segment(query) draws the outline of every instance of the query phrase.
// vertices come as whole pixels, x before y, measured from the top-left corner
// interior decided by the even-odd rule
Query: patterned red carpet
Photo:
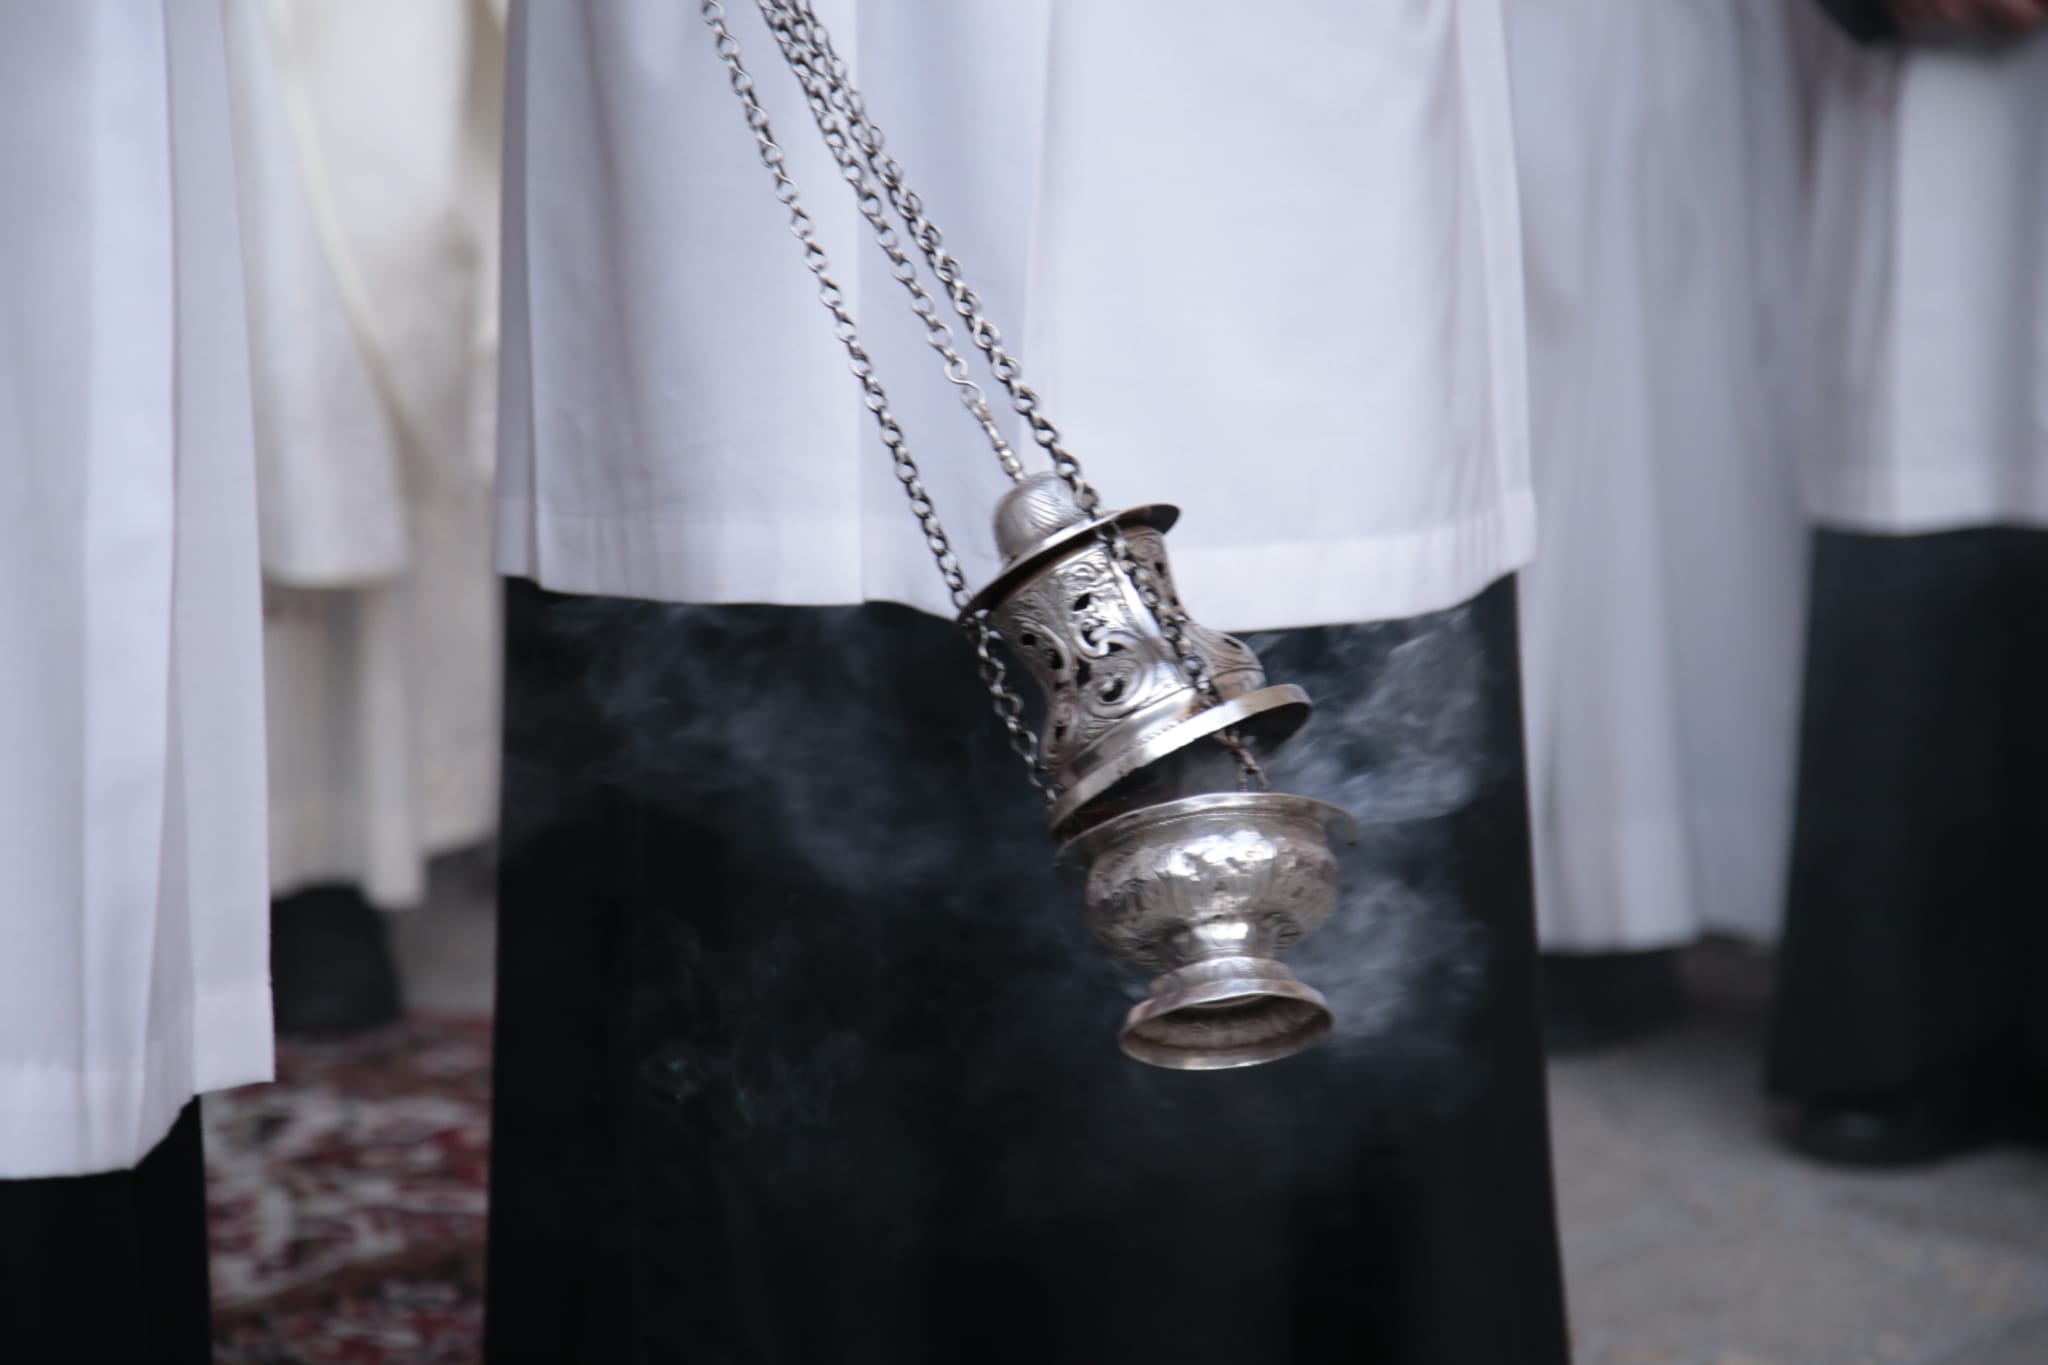
[[[488,1137],[489,1021],[428,1017],[346,1043],[280,1045],[277,1083],[209,1097],[204,1106],[209,1173],[217,1365],[472,1365],[480,1358]]]

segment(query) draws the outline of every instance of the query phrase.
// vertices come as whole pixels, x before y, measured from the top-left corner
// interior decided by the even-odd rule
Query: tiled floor
[[[1696,1015],[1683,1029],[1644,1045],[1554,1064],[1552,1075],[1558,1178],[1579,1365],[2048,1365],[2048,1157],[2020,1151],[1992,1152],[1925,1171],[1881,1175],[1831,1171],[1793,1159],[1773,1144],[1757,1082],[1767,974],[1760,962],[1731,947],[1695,955]],[[488,1007],[493,923],[487,879],[458,869],[440,879],[434,904],[397,920],[395,934],[413,1003],[427,1008],[469,1010]]]

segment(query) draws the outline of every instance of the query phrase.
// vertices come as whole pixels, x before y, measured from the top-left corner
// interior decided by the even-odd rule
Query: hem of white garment
[[[1708,931],[1692,928],[1682,931],[1628,931],[1612,937],[1595,937],[1539,941],[1539,952],[1544,956],[1578,957],[1619,955],[1678,950],[1690,947],[1699,942]]]
[[[1227,631],[1277,630],[1406,618],[1452,608],[1472,599],[1501,577],[1527,566],[1535,551],[1537,529],[1534,496],[1525,491],[1508,495],[1497,508],[1470,518],[1401,534],[1255,545],[1173,547],[1173,573],[1191,613],[1205,624]]]
[[[88,1175],[131,1169],[167,1136],[187,1103],[201,1093],[272,1080],[274,1072],[270,986],[267,981],[200,993],[187,1014],[150,1042],[139,1065],[90,1069],[54,1064],[0,1066],[0,1179],[26,1179]]]
[[[1543,953],[1610,953],[1652,951],[1682,946],[1698,938],[1700,921],[1692,885],[1692,845],[1684,818],[1674,814],[1641,814],[1584,821],[1574,836],[1556,830],[1557,814],[1539,812],[1533,828],[1538,942]]]
[[[1972,473],[1946,473],[1904,478],[1893,472],[1859,477],[1844,475],[1808,478],[1807,505],[1814,523],[1826,530],[1880,536],[1909,536],[2002,526],[2048,528],[2048,470],[2019,490],[1999,478]]]
[[[376,857],[362,849],[370,840],[341,836],[362,813],[355,804],[309,795],[296,802],[274,797],[270,816],[269,889],[272,900],[326,884],[354,886],[370,904],[383,911],[404,912],[424,904],[429,894],[430,865],[438,858],[486,845],[496,832],[496,807],[479,805],[419,834],[402,853]]]
[[[1538,943],[1545,954],[1607,954],[1654,951],[1688,946],[1710,934],[1766,945],[1776,938],[1789,837],[1784,805],[1772,805],[1775,820],[1749,808],[1693,809],[1689,814],[1579,817],[1580,832],[1569,838],[1557,832],[1558,813],[1539,811],[1533,827]],[[1701,863],[1709,860],[1721,863],[1719,885],[1702,876]],[[1751,869],[1754,874],[1731,883],[1726,875],[1731,866]]]
[[[501,499],[497,570],[563,593],[703,604],[853,605],[865,600],[896,602],[935,614],[946,614],[935,572],[930,597],[864,581],[860,571],[863,522],[848,521],[802,527],[664,522],[552,512],[521,498]],[[1534,493],[1522,488],[1480,515],[1404,533],[1238,546],[1174,545],[1173,566],[1183,596],[1197,617],[1215,628],[1238,631],[1294,628],[1402,618],[1453,608],[1529,562],[1535,551],[1537,529]],[[797,571],[792,564],[822,559],[843,567]],[[914,535],[894,521],[867,534]]]
[[[858,519],[836,518],[807,523],[707,521],[576,513],[547,509],[519,496],[499,498],[496,567],[501,575],[528,579],[553,592],[695,604],[851,605],[860,602],[861,524]]]
[[[1611,934],[1574,934],[1557,937],[1539,937],[1539,952],[1544,955],[1581,956],[1627,954],[1690,948],[1708,937],[1768,949],[1777,942],[1776,936],[1748,924],[1709,922],[1688,925],[1662,924],[1655,927],[1630,928]]]

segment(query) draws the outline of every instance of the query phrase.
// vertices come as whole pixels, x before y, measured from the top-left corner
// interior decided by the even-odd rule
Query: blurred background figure
[[[265,950],[261,652],[248,370],[222,30],[214,0],[82,0],[66,4],[0,3],[0,576],[0,1002],[0,1359],[202,1365],[211,1359],[205,1192],[196,1094],[269,1078],[272,1062]]]
[[[497,215],[503,66],[501,0],[355,0],[334,6],[227,0],[250,306],[262,537],[269,728],[273,954],[278,1026],[283,1034],[352,1032],[396,1019],[400,996],[380,912],[421,902],[429,858],[487,842],[495,828],[500,672],[497,587],[490,562],[497,295]]]
[[[1675,1019],[1682,1005],[1676,951],[1709,930],[1769,941],[1778,929],[1790,815],[1807,533],[1795,490],[1793,417],[1799,391],[1805,58],[1818,20],[1781,0],[1619,5],[1605,0],[1519,0],[1507,8],[1514,68],[1530,347],[1532,449],[1542,542],[1521,594],[1531,809],[1550,1046],[1565,1051],[1624,1040]]]
[[[1813,262],[1813,421],[1806,438],[1806,496],[1816,522],[1796,837],[1770,1081],[1800,1107],[1792,1138],[1810,1154],[1853,1163],[1918,1160],[2038,1128],[2048,1057],[2048,528],[2048,41],[2030,33],[2048,5],[1952,1],[1941,4],[1832,6],[1859,37],[1904,37],[1904,45],[1862,49],[1834,42],[1818,75]]]

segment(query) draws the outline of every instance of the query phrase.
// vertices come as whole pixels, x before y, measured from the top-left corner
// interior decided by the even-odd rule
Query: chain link
[[[829,259],[817,237],[814,221],[804,207],[751,76],[742,62],[740,45],[728,27],[721,0],[701,0],[700,14],[713,36],[716,53],[727,68],[729,84],[744,106],[746,125],[755,138],[760,158],[774,181],[776,198],[787,211],[789,229],[803,247],[806,266],[818,281],[818,299],[834,320],[834,334],[849,356],[849,367],[862,387],[864,404],[874,416],[900,481],[957,610],[964,611],[972,597],[964,575],[869,356],[859,339],[856,322],[847,306],[844,292],[831,276]],[[1044,765],[1035,736],[1023,720],[1024,702],[1007,683],[1007,671],[992,647],[999,637],[983,616],[977,614],[963,622],[975,646],[979,672],[1012,748],[1026,764],[1030,780],[1051,802],[1059,792]],[[948,365],[960,359],[947,345]]]
[[[1213,706],[1223,699],[1206,662],[1188,630],[1191,618],[1178,601],[1167,594],[1151,566],[1144,564],[1113,520],[1102,528],[1102,540],[1136,587],[1174,652],[1188,681]],[[1230,752],[1239,765],[1247,788],[1270,789],[1268,777],[1234,726],[1218,732],[1215,739]]]
[[[921,198],[907,186],[901,166],[885,152],[882,132],[869,117],[862,97],[851,81],[848,68],[808,0],[757,0],[757,5],[788,53],[793,47],[804,54],[805,64],[829,86],[831,102],[844,120],[869,169],[880,180],[890,202],[951,299],[956,312],[968,325],[969,336],[988,359],[991,372],[1009,394],[1013,409],[1029,423],[1034,440],[1046,451],[1083,510],[1094,514],[1100,507],[1100,496],[1086,480],[1079,460],[1065,448],[1060,430],[1045,416],[1039,395],[1024,381],[1021,364],[1004,346],[1001,332],[986,316],[980,298],[967,283],[961,263],[945,247],[942,233],[926,213]]]
[[[844,180],[855,192],[856,206],[870,226],[877,243],[891,264],[892,275],[910,296],[912,311],[925,328],[927,344],[941,356],[944,376],[959,389],[964,404],[979,425],[1005,471],[1013,481],[1021,480],[1024,470],[987,405],[983,391],[972,378],[968,362],[953,348],[953,335],[886,214],[882,191],[865,175],[863,163],[832,100],[833,83],[812,64],[810,52],[798,42],[791,29],[771,22],[770,26],[785,57],[803,89],[815,123]]]
[[[1001,385],[1085,513],[1098,513],[1101,499],[1042,407],[1042,400],[1023,378],[1021,364],[1004,347],[1001,333],[986,315],[957,258],[945,248],[943,234],[926,212],[922,200],[908,185],[901,166],[885,150],[883,133],[869,116],[847,66],[809,0],[756,0],[757,6],[803,88],[819,128],[898,276],[912,292],[914,310],[931,301],[908,267],[897,236],[881,216],[874,183],[861,173],[848,137],[938,278]],[[1113,519],[1101,527],[1101,540],[1151,612],[1190,685],[1212,706],[1222,700],[1208,666],[1187,628],[1190,617],[1133,549]],[[1248,780],[1263,788],[1268,785],[1263,771],[1234,730],[1218,736],[1236,757]],[[949,379],[958,357],[946,346]],[[920,309],[919,316],[930,329],[934,320]]]

